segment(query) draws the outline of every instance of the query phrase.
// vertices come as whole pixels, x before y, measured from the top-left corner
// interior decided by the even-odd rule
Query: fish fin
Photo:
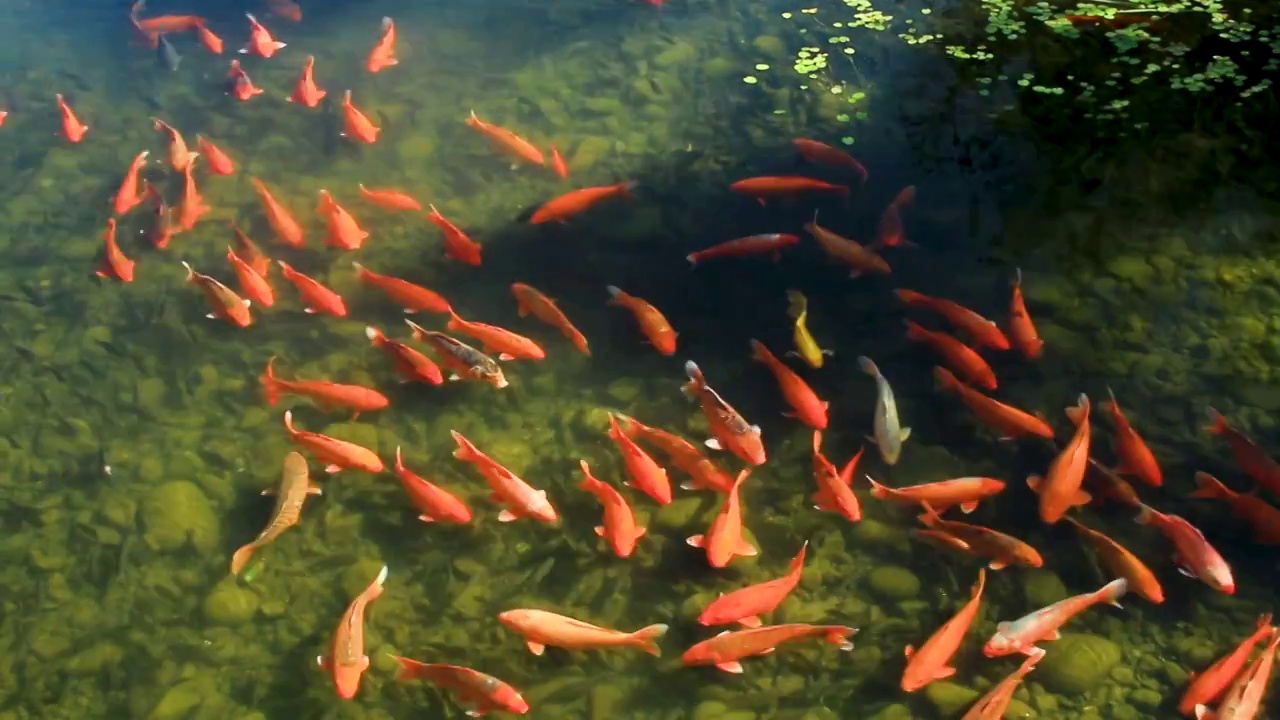
[[[1196,720],[1215,720],[1216,716],[1216,713],[1203,704],[1197,704],[1194,709]]]
[[[637,540],[643,537],[647,534],[647,528],[643,527],[637,527],[634,537]]]
[[[700,548],[704,547],[704,535],[694,535],[686,538],[686,543],[690,546]]]
[[[899,440],[904,443],[911,435],[912,429],[909,427],[900,428],[899,435]]]
[[[761,651],[756,655],[762,656],[770,654],[776,651],[776,647],[772,647]]]
[[[1009,565],[1003,560],[993,560],[988,564],[988,568],[994,571],[997,571],[1003,569]]]
[[[743,674],[743,668],[740,662],[736,661],[728,661],[730,662],[719,663],[715,664],[715,667],[725,672],[736,674]],[[761,204],[763,205],[763,200],[761,200]]]
[[[594,527],[594,531],[596,535],[603,538],[605,535],[605,530],[604,526],[599,525]]]
[[[661,655],[661,652],[655,641],[659,638],[663,637],[669,630],[669,625],[662,623],[656,623],[640,629],[632,633],[632,637],[639,641],[639,647],[647,653],[657,657]]]
[[[1045,639],[1051,641],[1055,641],[1061,638],[1060,632],[1056,629],[1049,632]]]
[[[1038,475],[1031,475],[1027,477],[1026,482],[1027,486],[1035,493],[1039,494],[1044,479]]]
[[[709,438],[704,441],[705,446],[714,450],[724,450],[723,444],[716,438]]]
[[[425,513],[419,515],[417,519],[425,523],[431,523],[436,522],[436,519]]]
[[[517,359],[513,355],[503,352],[505,353],[500,353],[497,357],[497,359],[504,362],[511,361]]]
[[[967,514],[971,513],[976,510],[979,504],[978,501],[971,501],[969,502],[960,503],[959,507],[963,513]]]
[[[740,540],[734,552],[737,555],[749,557],[754,557],[758,555],[758,549],[745,540]]]
[[[686,490],[698,490],[703,488],[699,484],[691,480],[684,482],[680,484],[679,488]]]
[[[329,474],[334,474],[342,470],[340,466],[331,463],[325,466],[324,471]]]
[[[518,516],[513,513],[509,510],[503,509],[499,514],[498,518],[499,522],[508,523],[517,520]]]
[[[914,646],[909,644],[904,649],[904,657],[909,659],[914,655],[915,651]]]
[[[304,313],[309,314],[316,314],[317,310],[315,308],[311,307],[308,307],[304,308]]]
[[[209,319],[217,319],[217,316],[213,313],[208,313],[204,316]]]
[[[1092,499],[1092,495],[1083,489],[1077,491],[1072,498],[1072,505],[1084,505],[1089,503]]]
[[[850,271],[849,276],[850,279],[856,279],[862,276],[862,271],[858,269],[854,269]]]
[[[323,656],[317,655],[315,659],[317,667],[323,670],[329,670],[331,666],[331,662],[330,658]]]
[[[1179,573],[1189,578],[1198,579],[1198,576],[1184,565],[1179,565],[1177,569]]]
[[[544,654],[545,650],[545,645],[530,640],[526,642],[527,647],[530,652],[536,656],[540,656]]]
[[[956,672],[956,668],[952,667],[944,667],[946,666],[940,668],[935,672],[934,679],[939,680],[953,676]]]
[[[739,623],[745,627],[750,628],[759,628],[762,624],[761,619],[755,615],[751,615],[738,620]]]

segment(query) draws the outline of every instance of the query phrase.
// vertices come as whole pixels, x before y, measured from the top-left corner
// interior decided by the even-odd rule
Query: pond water
[[[0,0],[0,111],[0,303],[5,350],[0,356],[0,718],[459,718],[468,707],[423,681],[398,681],[396,656],[474,668],[513,685],[540,719],[907,720],[957,717],[1022,662],[982,654],[997,625],[1113,580],[1109,566],[1069,523],[1045,524],[1027,482],[1078,440],[1064,411],[1083,393],[1092,401],[1090,456],[1110,468],[1123,450],[1105,401],[1113,395],[1164,471],[1159,488],[1127,475],[1144,503],[1196,525],[1234,570],[1233,596],[1178,573],[1169,541],[1124,501],[1094,501],[1069,515],[1131,549],[1163,584],[1163,604],[1131,595],[1080,614],[1017,691],[1005,716],[1123,720],[1173,717],[1190,677],[1236,646],[1276,604],[1275,526],[1252,527],[1223,500],[1191,498],[1201,470],[1244,492],[1256,484],[1223,437],[1204,431],[1210,406],[1259,445],[1280,453],[1280,211],[1271,81],[1280,52],[1274,9],[1260,3],[1068,4],[694,1],[304,2],[226,2],[155,0],[132,16],[197,15],[225,44],[220,56],[206,49],[194,20],[167,20],[168,59],[132,24],[129,3]],[[680,393],[689,359],[762,436],[768,457],[739,490],[745,538],[760,551],[717,570],[685,538],[708,532],[725,495],[678,488],[667,506],[621,484],[628,474],[608,424],[613,411],[702,444],[708,423]],[[892,489],[960,477],[995,477],[1007,487],[960,520],[1007,532],[1038,549],[1044,566],[988,570],[980,609],[951,663],[957,672],[910,694],[900,689],[906,645],[917,647],[964,606],[985,559],[927,541],[914,508],[872,497],[866,474]],[[414,346],[400,306],[356,275],[352,262],[439,292],[460,316],[531,336],[547,358],[503,363],[508,388],[476,382],[404,383],[367,326]],[[951,333],[939,314],[903,307],[895,289],[952,299],[1005,328],[1017,275],[1044,352],[981,350],[999,382],[991,397],[1045,419],[1057,438],[1004,440],[933,379],[943,356],[908,338],[903,319]],[[781,576],[807,541],[801,581],[765,622],[856,626],[852,653],[812,639],[743,662],[742,675],[681,663],[685,649],[720,632],[696,619],[718,594]],[[234,230],[345,298],[346,316],[307,313],[292,285],[273,268],[274,306],[250,305],[250,327],[205,317],[211,307],[181,263],[240,289],[226,256]],[[111,205],[132,158],[148,149],[145,182],[180,211],[185,186],[153,117],[222,148],[235,170],[219,176],[205,150],[191,172],[208,211],[161,250],[146,239],[158,220],[150,198],[117,217]],[[762,340],[830,405],[822,450],[838,468],[862,448],[853,483],[862,519],[813,508],[812,430],[788,412],[772,375],[751,357],[750,339]],[[625,632],[662,622],[659,659],[630,648],[533,653],[496,616],[514,608],[543,609]],[[483,475],[454,457],[453,430],[547,495],[561,520],[501,522]],[[354,699],[341,699],[314,658],[329,654],[348,605],[386,566],[388,578],[359,625],[369,663]],[[293,526],[231,574],[231,555],[266,527],[287,454],[301,450],[317,488]],[[268,405],[260,379],[270,358],[277,377],[365,385],[386,394],[390,407],[358,415],[287,395]],[[628,500],[645,533],[625,560],[594,534],[602,506],[579,486],[581,459]],[[409,468],[466,501],[470,524],[423,523],[391,468],[399,447]],[[332,473],[284,430],[285,409],[298,427],[367,447],[387,469]],[[821,226],[878,250],[893,272],[853,277],[802,228],[816,217]],[[886,464],[874,439],[878,389],[857,358],[871,357],[891,386],[906,438],[897,464]],[[519,281],[550,295],[591,343],[587,357],[551,326],[519,316],[510,286]],[[847,187],[847,197],[806,193],[758,204],[729,185],[752,176],[803,176]],[[633,181],[632,198],[611,198],[563,222],[531,223],[537,207],[571,190]],[[568,178],[504,152],[466,122],[470,112],[564,158]],[[652,303],[678,333],[674,355],[659,354],[626,309],[609,304],[609,285]],[[688,263],[686,255],[724,241],[766,232],[800,236],[778,254]],[[325,244],[327,214],[313,209],[323,188],[369,233],[354,251]],[[817,370],[793,356],[788,290],[806,295],[808,330],[829,355]],[[250,179],[259,178],[302,225],[303,247],[278,240]],[[482,245],[481,265],[450,259],[428,203]],[[112,216],[120,249],[136,263],[131,283],[95,276]],[[864,170],[800,159],[792,140],[810,138],[857,158]],[[313,108],[287,101],[307,55],[327,96]],[[344,136],[343,91],[380,131],[371,145]],[[249,11],[285,46],[269,58],[235,52],[251,38]],[[385,17],[394,18],[396,66],[366,70]],[[358,185],[410,194],[424,211],[392,211],[362,198]],[[242,102],[226,92],[233,57],[262,92]],[[79,143],[65,138],[56,93],[89,129]],[[480,345],[428,311],[413,322]],[[732,477],[744,464],[728,453],[705,450]],[[643,440],[677,486],[689,478]]]

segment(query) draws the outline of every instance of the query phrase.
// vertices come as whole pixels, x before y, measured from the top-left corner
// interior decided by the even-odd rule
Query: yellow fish
[[[824,363],[824,356],[833,355],[833,351],[821,349],[811,335],[806,325],[807,313],[807,298],[797,290],[788,290],[787,295],[789,303],[788,315],[794,319],[793,338],[795,350],[786,354],[798,356],[813,368],[821,368]]]

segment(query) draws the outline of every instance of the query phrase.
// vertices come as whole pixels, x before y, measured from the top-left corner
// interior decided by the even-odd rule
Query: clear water
[[[1068,627],[1115,643],[1075,643],[1030,676],[1014,708],[1046,718],[1171,718],[1188,673],[1231,648],[1275,602],[1275,561],[1222,502],[1189,500],[1194,470],[1211,471],[1237,490],[1252,487],[1221,441],[1200,431],[1209,404],[1265,446],[1280,448],[1274,414],[1280,407],[1276,164],[1266,128],[1276,103],[1262,81],[1272,69],[1274,10],[1259,4],[1187,4],[1146,34],[1055,21],[1064,8],[818,3],[812,10],[777,2],[561,0],[552,3],[308,2],[297,25],[240,3],[154,3],[145,14],[198,13],[227,41],[222,58],[204,52],[189,32],[172,38],[184,61],[174,73],[129,40],[126,3],[4,2],[0,68],[8,119],[0,131],[0,298],[5,351],[0,357],[0,550],[0,718],[461,718],[459,705],[422,683],[396,683],[390,654],[480,668],[523,690],[534,718],[875,718],[950,718],[1017,665],[979,653],[995,624],[1111,579],[1068,527],[1041,525],[1023,478],[1044,471],[1055,450],[1047,444],[998,442],[952,397],[933,390],[930,351],[905,341],[895,287],[952,298],[1002,323],[1016,267],[1047,349],[1038,363],[992,354],[1001,400],[1044,415],[1067,437],[1062,409],[1083,392],[1099,403],[1110,387],[1162,463],[1166,486],[1138,490],[1151,505],[1194,521],[1233,565],[1240,590],[1231,598],[1176,573],[1167,544],[1118,505],[1085,508],[1079,516],[1140,554],[1164,581],[1167,602],[1095,609]],[[1003,478],[1010,487],[968,519],[1024,538],[1043,552],[1045,568],[990,573],[981,614],[955,661],[957,675],[909,696],[898,689],[904,645],[918,645],[967,599],[979,562],[913,540],[914,513],[873,499],[857,481],[866,517],[858,525],[810,508],[810,431],[786,416],[770,375],[748,358],[748,339],[788,347],[787,288],[809,295],[811,331],[834,355],[821,371],[800,371],[833,408],[823,448],[837,464],[868,444],[861,469],[895,487],[972,474]],[[683,538],[705,531],[720,501],[709,493],[680,492],[666,509],[626,490],[648,532],[632,559],[615,559],[593,533],[600,506],[577,487],[579,457],[616,485],[624,471],[606,432],[609,409],[700,441],[705,427],[677,390],[690,357],[750,421],[761,424],[771,459],[744,487],[745,525],[763,552],[716,571]],[[401,312],[353,278],[351,260],[437,289],[466,317],[509,327],[543,341],[548,359],[508,366],[512,387],[402,385],[363,334],[368,323],[404,338]],[[161,252],[137,237],[151,220],[141,208],[121,219],[120,242],[139,266],[131,285],[93,277],[110,200],[131,157],[143,148],[165,156],[149,116],[213,139],[240,164],[233,177],[196,176],[212,212]],[[263,529],[289,440],[280,423],[288,406],[300,427],[367,444],[389,462],[399,445],[412,468],[467,499],[478,519],[464,529],[420,524],[392,474],[312,472],[325,493],[237,579],[226,572],[231,553]],[[802,584],[770,620],[858,625],[853,654],[813,643],[747,661],[744,676],[680,667],[682,650],[714,633],[694,620],[715,594],[777,576],[804,540],[811,546]],[[348,299],[348,318],[308,316],[277,275],[278,303],[244,331],[207,318],[203,296],[183,283],[182,260],[229,283],[229,220],[242,225],[268,253],[329,284]],[[894,274],[851,280],[806,238],[777,264],[754,258],[688,267],[687,252],[745,234],[795,231],[817,211],[821,224],[867,243],[886,204],[907,184],[919,190],[903,220],[915,247],[886,250]],[[628,650],[532,655],[494,617],[512,607],[542,607],[622,630],[669,622],[661,660]],[[839,182],[841,173],[797,166],[790,139],[812,136],[855,153],[871,172],[850,203],[812,198],[762,208],[726,189],[743,176],[803,172]],[[559,527],[499,522],[481,478],[450,456],[452,428],[548,493],[565,518]],[[341,701],[312,660],[324,653],[343,609],[385,563],[391,576],[365,621],[370,668],[354,701]],[[256,379],[273,354],[281,376],[371,384],[388,393],[393,407],[354,421],[293,400],[267,408]],[[434,204],[485,246],[480,269],[444,259],[438,230],[416,215],[382,212],[358,200],[359,184],[399,188]],[[900,464],[886,468],[868,442],[875,393],[856,356],[872,356],[892,382],[910,438]],[[566,153],[570,180],[536,169],[515,169],[462,122],[469,110]],[[637,179],[638,201],[603,205],[565,225],[529,226],[527,211],[566,189]],[[288,47],[271,60],[243,60],[263,95],[243,104],[222,94],[228,57],[248,38],[244,10],[256,12]],[[520,280],[551,294],[591,340],[593,357],[579,355],[553,330],[517,317],[507,286]],[[678,355],[665,359],[645,345],[625,311],[605,305],[609,283],[652,301],[680,332]],[[325,247],[312,202],[327,187],[373,235],[355,254]],[[306,225],[308,247],[296,251],[273,241],[247,178],[260,176]],[[342,140],[336,100],[346,87],[384,129],[375,146]],[[385,14],[397,19],[400,65],[373,76],[360,67]],[[306,54],[331,97],[314,111],[283,103]],[[79,146],[59,138],[54,93],[62,92],[92,130]],[[1112,425],[1096,417],[1093,454],[1112,463]],[[176,201],[181,178],[154,161],[146,175]],[[827,52],[826,67],[797,74],[797,51]],[[916,577],[873,588],[896,567]]]

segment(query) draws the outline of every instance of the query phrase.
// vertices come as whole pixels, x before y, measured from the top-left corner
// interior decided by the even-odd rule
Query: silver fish
[[[902,443],[909,438],[912,430],[908,427],[901,427],[893,392],[889,383],[880,372],[872,360],[864,356],[859,356],[858,362],[861,369],[877,381],[878,392],[874,417],[874,436],[870,437],[877,445],[884,461],[891,465],[896,464],[902,449]]]
[[[181,62],[182,58],[176,50],[168,40],[165,34],[158,35],[157,55],[163,65],[171,71],[177,71]]]

